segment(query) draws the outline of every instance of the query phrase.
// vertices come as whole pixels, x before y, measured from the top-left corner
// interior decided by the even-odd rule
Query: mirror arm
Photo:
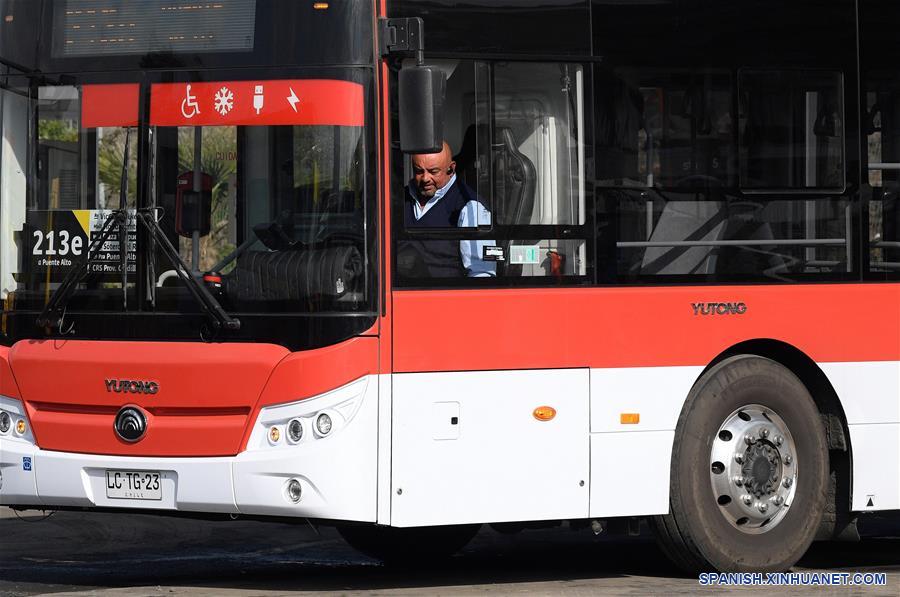
[[[414,53],[417,66],[424,66],[424,21],[418,17],[411,18],[379,18],[379,41],[381,57],[385,57],[400,53]]]

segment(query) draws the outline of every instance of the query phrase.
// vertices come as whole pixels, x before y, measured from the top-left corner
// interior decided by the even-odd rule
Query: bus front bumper
[[[41,450],[30,437],[3,437],[0,442],[0,505],[51,509],[57,507],[112,508],[299,517],[374,522],[376,517],[376,491],[377,381],[364,378],[320,397],[263,409],[256,421],[246,450],[230,457],[125,457]],[[294,418],[304,423],[304,439],[291,445],[286,436],[286,424]],[[326,437],[315,432],[315,417],[326,411],[333,420],[333,429]],[[133,474],[154,482],[135,491],[120,485]],[[271,442],[268,434],[273,427],[279,428],[279,442]]]

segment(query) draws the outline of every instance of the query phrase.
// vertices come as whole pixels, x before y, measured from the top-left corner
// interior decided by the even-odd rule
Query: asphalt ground
[[[588,530],[572,530],[565,526],[504,535],[485,527],[462,552],[444,563],[406,568],[388,568],[350,549],[331,528],[315,529],[304,522],[212,521],[130,514],[58,512],[46,519],[33,512],[19,515],[0,507],[0,595],[27,596],[46,594],[105,596],[241,596],[331,593],[359,595],[677,595],[747,593],[758,595],[900,595],[900,514],[865,516],[859,527],[865,538],[859,543],[816,543],[794,571],[885,572],[886,586],[806,586],[764,587],[700,586],[697,577],[686,576],[669,563],[649,536],[596,536]]]

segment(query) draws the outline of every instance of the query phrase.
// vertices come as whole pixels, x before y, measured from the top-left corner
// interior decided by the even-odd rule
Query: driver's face
[[[420,197],[425,198],[432,198],[437,190],[445,186],[452,176],[455,166],[448,146],[445,143],[441,152],[432,154],[417,154],[412,157],[412,162],[414,178]]]

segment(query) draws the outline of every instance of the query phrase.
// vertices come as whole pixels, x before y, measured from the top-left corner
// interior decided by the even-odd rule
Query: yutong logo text
[[[710,302],[706,303],[691,303],[694,315],[743,315],[747,310],[746,304],[742,302],[732,303],[727,303]]]
[[[106,379],[105,384],[108,392],[125,393],[132,393],[155,394],[159,391],[159,386],[157,382],[153,381],[123,380]]]

